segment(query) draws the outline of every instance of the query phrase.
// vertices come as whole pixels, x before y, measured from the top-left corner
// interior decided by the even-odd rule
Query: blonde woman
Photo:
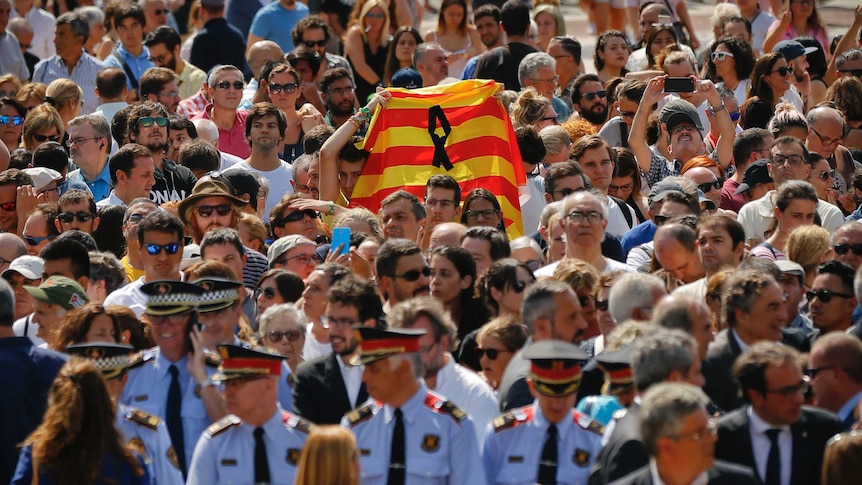
[[[828,230],[820,226],[814,225],[805,225],[797,228],[792,231],[786,243],[786,254],[788,259],[800,264],[805,272],[805,285],[810,287],[815,279],[818,265],[833,258],[833,250],[830,244],[830,234]]]
[[[390,18],[387,4],[381,0],[369,0],[363,4],[359,13],[357,23],[350,28],[345,39],[345,56],[350,63],[355,75],[355,82],[356,98],[360,105],[364,105],[370,95],[374,94],[376,85],[382,85],[382,79],[384,72],[389,41]]]
[[[294,483],[296,485],[358,485],[360,473],[359,454],[355,437],[349,429],[335,425],[314,426],[302,450]]]
[[[60,142],[64,139],[66,126],[57,110],[47,103],[36,106],[30,111],[25,118],[23,125],[23,142],[24,146],[27,150],[32,151],[41,144],[49,141]]]
[[[59,114],[63,123],[64,129],[68,129],[68,123],[74,118],[80,115],[84,101],[84,94],[82,89],[73,80],[60,78],[53,81],[49,84],[46,91],[45,102],[55,108]]]

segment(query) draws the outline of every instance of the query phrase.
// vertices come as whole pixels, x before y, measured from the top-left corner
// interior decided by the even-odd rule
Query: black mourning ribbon
[[[442,109],[438,104],[429,108],[429,118],[428,129],[430,136],[435,148],[432,166],[437,167],[443,167],[448,171],[454,168],[445,150],[445,144],[448,137],[451,133],[451,126]],[[436,130],[438,120],[444,132],[443,136],[437,135]]]

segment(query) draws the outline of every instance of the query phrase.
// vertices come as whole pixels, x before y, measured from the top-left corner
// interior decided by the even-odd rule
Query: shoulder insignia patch
[[[205,349],[205,365],[211,367],[218,367],[221,363],[221,359],[219,355],[215,353]]]
[[[138,409],[127,411],[124,417],[126,420],[131,421],[154,430],[157,429],[162,421],[159,417],[155,416]]]
[[[346,415],[347,420],[352,428],[358,424],[371,418],[373,414],[373,409],[371,404],[367,404],[365,405],[350,411]]]
[[[605,427],[600,423],[581,413],[573,410],[572,412],[573,418],[574,423],[581,428],[601,436],[605,433]]]
[[[455,421],[460,423],[462,421],[467,417],[466,413],[450,402],[428,391],[425,401],[426,406],[438,413],[446,414],[452,417]]]
[[[283,423],[286,427],[290,428],[295,429],[306,434],[309,434],[313,425],[311,422],[297,415],[292,414],[284,410],[282,415],[283,419]]]
[[[533,410],[531,406],[510,410],[503,414],[495,418],[492,422],[496,432],[504,431],[504,430],[516,427],[524,423],[531,421],[533,417]]]
[[[142,440],[138,437],[132,439],[128,442],[128,446],[141,455],[146,458],[148,457],[147,451],[145,446]]]
[[[204,434],[209,438],[212,438],[234,426],[236,426],[242,423],[241,419],[235,415],[230,414],[220,420],[212,424],[206,429]]]

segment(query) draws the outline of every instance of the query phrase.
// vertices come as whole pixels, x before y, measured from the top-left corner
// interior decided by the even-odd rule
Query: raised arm
[[[664,88],[664,83],[667,76],[659,76],[650,80],[636,112],[630,132],[629,137],[629,144],[636,157],[639,166],[644,173],[649,173],[651,164],[652,153],[646,140],[646,135],[648,118],[652,113],[652,106],[665,97]]]

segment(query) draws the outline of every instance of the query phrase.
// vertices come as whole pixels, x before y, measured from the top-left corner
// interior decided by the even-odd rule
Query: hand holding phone
[[[667,93],[675,92],[680,93],[690,93],[695,91],[695,85],[693,77],[667,77],[664,82],[664,92]]]

